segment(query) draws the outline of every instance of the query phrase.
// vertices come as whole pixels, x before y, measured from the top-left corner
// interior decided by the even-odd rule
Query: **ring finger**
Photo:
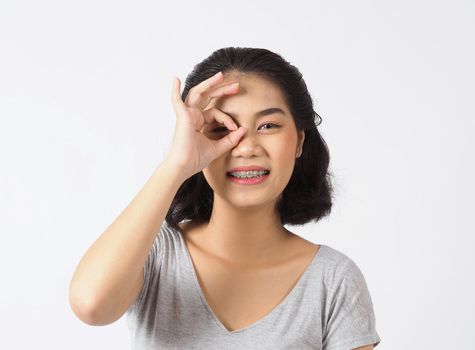
[[[225,125],[229,130],[237,130],[237,126],[230,116],[218,109],[213,107],[207,110],[203,111],[203,115],[206,124],[210,124],[216,121],[220,123]]]

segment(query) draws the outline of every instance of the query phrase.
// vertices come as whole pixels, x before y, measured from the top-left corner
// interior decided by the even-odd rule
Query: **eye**
[[[280,126],[272,123],[264,123],[266,124],[262,124],[261,127],[267,125],[273,126],[277,128],[281,127]],[[267,128],[265,129],[270,129],[268,128]]]
[[[219,127],[212,130],[211,131],[211,132],[216,133],[216,132],[220,132],[220,130],[224,131],[228,131],[229,130],[225,127]],[[260,126],[260,127],[268,125],[268,126],[272,126],[276,128],[278,128],[281,126],[271,123],[265,123]],[[265,129],[269,129],[272,127],[267,127],[269,128],[265,128]]]

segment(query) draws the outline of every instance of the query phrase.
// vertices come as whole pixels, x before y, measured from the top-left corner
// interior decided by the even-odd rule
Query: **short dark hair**
[[[303,76],[297,68],[288,62],[280,55],[269,50],[261,48],[235,47],[225,47],[217,50],[201,62],[196,65],[186,79],[184,88],[181,97],[184,102],[191,88],[197,85],[220,71],[224,73],[234,71],[259,75],[272,81],[281,89],[298,131],[304,130],[305,134],[302,154],[296,160],[293,172],[288,184],[283,191],[276,205],[282,224],[303,225],[311,221],[317,222],[331,212],[333,192],[328,168],[330,159],[327,145],[317,129],[323,119],[314,111],[312,98],[309,93]],[[166,220],[169,225],[178,229],[178,223],[184,220],[190,220],[195,223],[209,222],[213,206],[213,191],[207,182],[201,170],[189,178],[180,186],[166,215]]]

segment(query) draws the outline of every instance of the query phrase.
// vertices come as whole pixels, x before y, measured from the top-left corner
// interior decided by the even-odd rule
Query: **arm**
[[[75,314],[84,322],[91,325],[105,325],[113,322],[120,318],[135,300],[141,289],[144,278],[144,264],[175,195],[184,180],[182,171],[165,160],[155,170],[153,174],[132,201],[106,230],[92,245],[86,252],[80,261],[73,275],[69,288],[69,303]]]
[[[328,313],[323,342],[324,348],[333,349],[343,349],[348,350],[353,349],[372,349],[373,344],[379,344],[380,338],[376,330],[375,323],[376,321],[370,293],[363,273],[353,260],[346,258],[344,262],[339,264],[339,268],[335,271],[336,278],[332,287],[328,290],[332,290],[330,298],[330,308],[328,308]]]
[[[374,349],[372,344],[370,345],[368,345],[360,347],[353,349],[354,350],[372,350]]]

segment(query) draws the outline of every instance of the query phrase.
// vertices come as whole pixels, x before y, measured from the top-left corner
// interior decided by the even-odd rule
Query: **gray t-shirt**
[[[126,322],[131,334],[132,350],[171,349],[247,349],[293,349],[348,350],[369,344],[379,345],[380,338],[375,328],[375,319],[372,301],[363,274],[353,260],[329,246],[322,244],[320,248],[290,293],[269,313],[259,320],[243,328],[232,331],[227,330],[213,312],[206,300],[199,284],[190,255],[181,232],[171,227],[164,221],[155,239],[153,246],[145,264],[144,284],[138,297],[126,312]]]

